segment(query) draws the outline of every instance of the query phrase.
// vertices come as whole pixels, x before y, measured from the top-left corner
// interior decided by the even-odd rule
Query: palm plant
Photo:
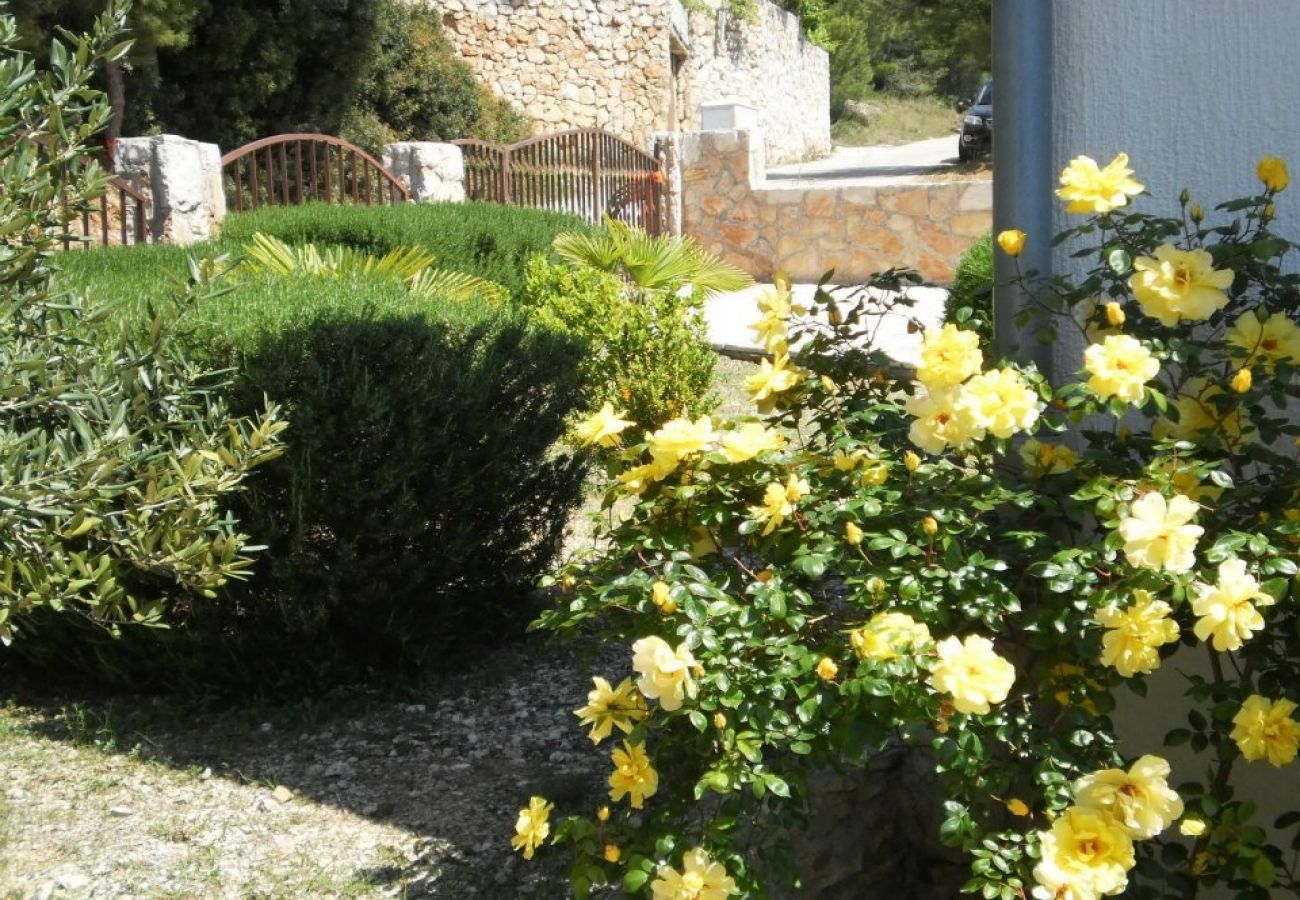
[[[494,303],[504,299],[505,289],[494,282],[473,275],[435,267],[436,257],[425,249],[414,247],[397,247],[380,257],[345,247],[328,247],[322,251],[313,244],[292,246],[272,236],[259,232],[253,235],[251,243],[244,246],[243,270],[248,274],[284,277],[305,276],[329,278],[363,277],[392,279],[404,282],[413,295],[438,296],[453,300],[467,300],[474,297],[485,298]]]
[[[617,275],[643,290],[675,292],[688,285],[701,300],[715,293],[744,289],[754,281],[741,269],[706,251],[687,236],[654,236],[606,216],[604,232],[566,233],[558,236],[553,245],[557,254],[569,263]]]

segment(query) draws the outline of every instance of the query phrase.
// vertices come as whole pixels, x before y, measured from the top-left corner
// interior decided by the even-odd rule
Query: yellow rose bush
[[[1219,887],[1248,900],[1299,889],[1297,813],[1264,822],[1233,784],[1243,767],[1299,773],[1300,626],[1294,585],[1300,567],[1300,362],[1297,358],[1300,280],[1281,266],[1294,247],[1270,228],[1285,180],[1270,163],[1264,192],[1193,216],[1189,197],[1174,218],[1135,211],[1143,187],[1124,156],[1104,166],[1081,157],[1063,174],[1060,198],[1085,219],[1061,238],[1088,267],[1080,276],[1025,283],[1037,299],[1045,340],[1073,331],[1083,346],[1074,376],[1054,385],[1023,360],[997,358],[975,333],[954,323],[919,333],[919,366],[906,373],[860,340],[883,311],[907,315],[901,294],[917,277],[897,269],[850,293],[819,290],[809,309],[796,312],[784,280],[762,304],[767,358],[748,383],[751,413],[737,420],[681,418],[613,441],[615,407],[584,432],[612,467],[594,546],[551,577],[557,602],[535,625],[560,636],[595,635],[624,655],[573,708],[592,740],[618,737],[607,772],[609,813],[573,809],[545,836],[571,853],[575,896],[611,884],[636,897],[763,897],[799,878],[798,838],[813,808],[815,775],[863,767],[883,752],[913,748],[933,762],[941,799],[939,838],[970,856],[966,892],[989,898],[1189,900]],[[1114,721],[1118,696],[1146,693],[1149,678],[1184,679],[1186,704],[1161,747],[1122,744]]]

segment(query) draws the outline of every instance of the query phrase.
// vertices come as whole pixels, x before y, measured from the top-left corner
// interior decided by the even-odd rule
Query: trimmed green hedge
[[[200,360],[233,370],[234,383],[225,396],[233,411],[260,410],[268,396],[284,406],[286,455],[260,468],[228,510],[255,544],[264,545],[250,581],[228,585],[217,600],[192,603],[168,631],[129,629],[119,642],[88,628],[47,623],[42,640],[27,642],[23,654],[47,672],[85,672],[100,680],[135,683],[180,681],[195,687],[301,684],[328,670],[341,674],[431,666],[522,632],[537,610],[532,586],[557,554],[565,525],[580,499],[586,463],[558,446],[567,421],[583,404],[579,345],[569,338],[527,323],[519,313],[481,303],[413,297],[401,283],[380,279],[281,278],[260,275],[198,305],[184,320],[183,337]],[[59,259],[69,282],[88,285],[101,297],[121,296],[118,315],[126,328],[141,327],[139,312],[166,292],[167,276],[185,272],[186,252],[167,246],[63,254]]]
[[[525,265],[535,252],[549,253],[554,238],[560,233],[591,228],[582,219],[564,214],[485,203],[419,204],[378,207],[351,207],[310,204],[294,207],[274,207],[230,216],[224,226],[222,244],[241,246],[258,230],[292,244],[342,245],[381,254],[400,246],[422,246],[436,255],[439,267],[473,274],[500,283],[516,296],[522,290]]]
[[[993,314],[992,297],[994,281],[994,252],[992,235],[986,235],[971,245],[959,259],[954,279],[950,288],[949,318],[977,331],[985,341],[992,341]]]

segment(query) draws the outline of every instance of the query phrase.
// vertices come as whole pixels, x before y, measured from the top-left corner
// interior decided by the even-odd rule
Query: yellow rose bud
[[[1124,311],[1119,303],[1114,301],[1109,301],[1104,307],[1107,320],[1110,325],[1117,328],[1125,323],[1126,317]]]
[[[1278,157],[1270,156],[1264,156],[1258,162],[1256,172],[1258,178],[1265,186],[1268,191],[1276,193],[1285,190],[1289,184],[1289,174],[1286,162]]]
[[[728,723],[726,716],[721,712],[717,712],[713,717],[713,725],[719,730],[725,729]]]
[[[1198,204],[1193,204],[1188,212],[1193,222],[1199,225],[1205,219],[1205,212],[1203,207]]]
[[[1020,255],[1023,250],[1027,236],[1023,231],[1016,229],[1009,229],[998,233],[997,241],[1002,250],[1009,256],[1016,257]]]
[[[1232,390],[1239,394],[1243,394],[1250,390],[1253,382],[1252,371],[1248,368],[1243,367],[1236,372],[1233,376],[1230,383]]]
[[[603,856],[606,861],[610,863],[617,863],[621,857],[621,850],[616,844],[605,844]]]
[[[838,327],[843,324],[843,315],[837,305],[831,303],[828,308],[827,313],[827,318],[830,325],[834,327]]]
[[[1189,817],[1182,820],[1179,825],[1179,830],[1182,835],[1192,837],[1198,837],[1204,834],[1206,830],[1206,822],[1198,817]]]
[[[866,585],[868,590],[873,596],[877,596],[884,591],[886,586],[884,580],[877,576],[873,576],[868,580]]]
[[[830,681],[834,679],[838,672],[838,667],[836,663],[828,657],[823,657],[819,662],[816,668],[817,675],[824,681]]]
[[[597,819],[602,822],[605,822],[609,820],[611,813],[609,806],[601,806],[597,812]]]
[[[1275,204],[1269,202],[1262,211],[1262,217],[1265,222],[1271,221],[1275,218],[1276,212]]]
[[[928,516],[922,520],[922,529],[926,535],[932,537],[936,535],[939,529],[939,524],[935,518]]]
[[[864,535],[863,531],[854,522],[846,522],[845,526],[846,542],[852,546],[857,546],[862,542]]]
[[[678,610],[678,606],[675,601],[670,598],[658,606],[661,613],[666,616],[674,614]]]
[[[914,451],[908,451],[904,457],[905,466],[909,473],[914,473],[919,467],[921,460],[919,456]]]
[[[1013,815],[1021,817],[1025,817],[1030,814],[1030,810],[1026,803],[1018,798],[1010,798],[1005,804],[1008,811]]]
[[[1190,192],[1188,188],[1184,187],[1180,192],[1179,197],[1179,202],[1184,205],[1187,204],[1190,199]]]
[[[652,586],[651,593],[652,602],[657,606],[661,607],[666,603],[671,601],[669,586],[664,581],[655,581]]]

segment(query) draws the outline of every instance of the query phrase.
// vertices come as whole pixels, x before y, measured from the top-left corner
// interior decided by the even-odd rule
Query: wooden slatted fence
[[[646,153],[625,140],[598,129],[579,129],[544,136],[505,146],[474,139],[454,140],[464,154],[466,195],[469,200],[503,203],[570,213],[598,224],[607,215],[656,235],[665,231],[665,178],[661,152]]]

